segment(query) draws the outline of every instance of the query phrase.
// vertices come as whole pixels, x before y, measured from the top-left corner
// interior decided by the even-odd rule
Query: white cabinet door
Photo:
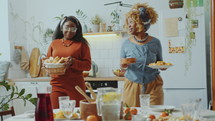
[[[173,105],[179,108],[181,107],[181,104],[191,102],[189,101],[193,101],[197,99],[201,99],[201,105],[203,109],[206,109],[207,107],[207,96],[206,89],[202,88],[191,88],[193,89],[186,88],[182,89],[184,88],[175,88],[177,89],[171,88],[167,88],[169,89],[164,89],[164,104],[167,105]]]
[[[123,89],[124,85],[124,81],[118,81],[118,88],[119,88]]]

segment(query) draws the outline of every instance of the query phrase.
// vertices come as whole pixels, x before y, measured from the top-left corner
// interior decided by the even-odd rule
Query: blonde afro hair
[[[138,4],[133,5],[131,9],[126,15],[125,27],[128,28],[128,18],[130,18],[135,21],[138,33],[139,32],[140,32],[144,30],[144,27],[142,19],[140,17],[140,13],[139,8],[143,7],[144,8],[146,9],[146,14],[148,14],[148,18],[151,19],[151,20],[149,24],[155,24],[157,21],[158,15],[156,11],[155,12],[154,8],[150,7],[145,3],[139,4],[141,3],[136,3]]]

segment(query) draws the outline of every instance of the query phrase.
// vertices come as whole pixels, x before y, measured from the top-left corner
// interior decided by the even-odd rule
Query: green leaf
[[[36,105],[37,99],[38,98],[32,98],[28,100],[33,104]]]
[[[26,105],[26,100],[22,95],[21,99],[23,100],[24,104],[25,107]]]
[[[12,88],[11,87],[8,83],[9,82],[3,81],[1,83],[0,81],[0,85],[4,86],[5,87],[7,91]]]
[[[9,108],[9,104],[4,104],[2,108],[2,110],[8,110]]]
[[[18,87],[16,86],[15,85],[16,91],[18,91]]]
[[[12,92],[16,91],[15,90],[14,86],[12,86]]]
[[[14,96],[14,91],[12,91],[10,97],[11,100]]]
[[[25,93],[25,89],[22,89],[19,94],[19,96],[21,96]]]
[[[125,102],[125,107],[129,107],[127,108],[131,107],[126,103]]]
[[[25,99],[28,99],[32,97],[32,94],[27,94],[25,97]]]

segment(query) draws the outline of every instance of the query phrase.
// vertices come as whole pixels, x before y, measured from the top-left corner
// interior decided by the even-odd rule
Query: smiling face
[[[64,37],[65,40],[70,40],[76,35],[77,27],[75,23],[71,21],[66,21],[63,26],[62,29],[62,30]]]
[[[131,18],[128,18],[128,23],[127,21],[128,27],[128,32],[133,35],[136,35],[137,33],[137,29],[135,21]]]

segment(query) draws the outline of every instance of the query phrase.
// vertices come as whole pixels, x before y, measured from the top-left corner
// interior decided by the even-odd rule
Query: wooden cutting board
[[[33,48],[33,49],[30,56],[30,68],[29,72],[31,77],[38,77],[40,71],[41,65],[40,61],[37,61],[41,59],[39,58],[40,56],[40,52],[39,48]]]

